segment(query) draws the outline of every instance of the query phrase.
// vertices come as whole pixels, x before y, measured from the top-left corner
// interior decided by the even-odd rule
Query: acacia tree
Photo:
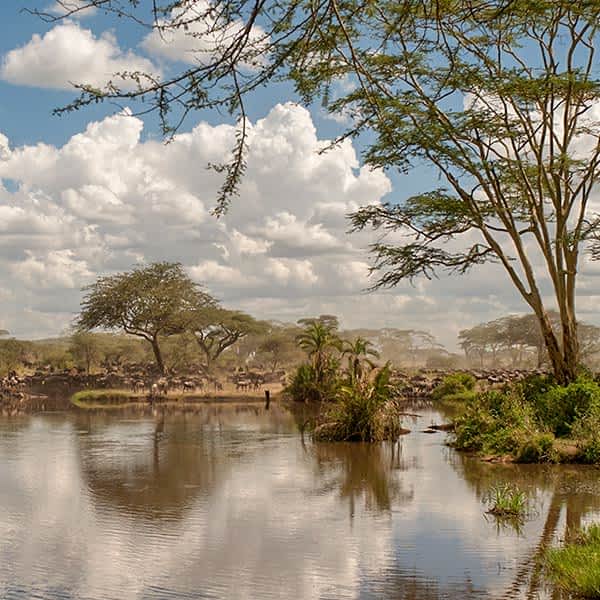
[[[124,73],[103,89],[81,85],[81,96],[63,110],[72,110],[101,100],[146,99],[159,112],[165,133],[170,134],[191,110],[225,106],[240,116],[239,133],[230,164],[216,166],[226,174],[216,210],[219,215],[236,192],[245,166],[246,123],[243,96],[275,77],[291,78],[305,102],[320,98],[329,109],[353,121],[344,137],[371,131],[365,158],[370,166],[407,171],[416,164],[426,163],[445,184],[394,204],[365,207],[351,216],[356,231],[368,227],[400,235],[374,244],[374,268],[380,275],[375,287],[392,285],[419,276],[430,277],[438,272],[461,273],[490,260],[499,264],[537,319],[554,373],[561,383],[574,379],[579,358],[575,304],[576,279],[583,246],[596,241],[600,220],[590,211],[590,198],[599,174],[600,150],[599,122],[595,112],[600,92],[594,61],[600,23],[600,0],[316,0],[223,0],[217,3],[177,0],[144,11],[137,0],[82,0],[75,5],[58,0],[65,8],[63,17],[45,14],[46,19],[64,18],[93,5],[159,32],[163,39],[182,35],[197,42],[197,63],[162,80],[145,73]],[[547,312],[553,306],[560,314],[560,333],[554,332]],[[335,86],[344,79],[352,85]],[[551,294],[542,292],[548,282]]]
[[[483,369],[485,353],[491,352],[492,356],[492,366],[496,366],[496,359],[498,350],[504,346],[506,342],[505,330],[500,323],[496,321],[479,324],[469,329],[460,331],[458,336],[459,344],[465,352],[466,359],[470,359],[475,352],[479,356],[480,366]]]
[[[480,324],[459,333],[459,343],[465,351],[467,358],[476,351],[479,355],[483,367],[483,357],[487,352],[491,353],[495,365],[497,353],[501,350],[505,350],[510,353],[513,367],[522,364],[523,354],[526,350],[535,352],[537,368],[541,368],[548,359],[545,349],[544,340],[538,321],[533,313],[523,315],[508,315],[495,320]],[[600,327],[580,321],[577,328],[581,362],[589,361],[593,355],[600,351]],[[560,315],[557,311],[549,310],[548,316],[554,330],[558,333],[560,326]]]
[[[536,317],[555,376],[562,384],[574,379],[579,360],[575,297],[575,285],[582,246],[595,238],[599,222],[589,211],[590,195],[599,173],[600,143],[598,121],[593,117],[600,90],[593,69],[600,2],[524,1],[433,2],[411,12],[401,10],[381,17],[383,53],[372,56],[359,51],[357,60],[366,67],[368,81],[357,100],[365,112],[370,107],[382,109],[386,118],[373,122],[378,138],[367,154],[372,165],[405,168],[423,159],[435,168],[446,185],[410,198],[401,204],[365,207],[351,217],[356,230],[368,226],[403,236],[402,242],[382,240],[374,245],[375,268],[381,272],[377,286],[393,286],[403,280],[444,271],[463,274],[473,266],[491,261],[499,263]],[[560,315],[560,332],[553,331],[548,308],[556,306]],[[545,298],[541,286],[547,281],[553,292]]]
[[[160,337],[182,332],[186,329],[183,317],[192,306],[214,306],[216,302],[214,298],[200,289],[198,285],[191,280],[179,263],[160,262],[138,267],[133,270],[99,278],[95,283],[85,288],[87,292],[82,301],[80,314],[76,322],[77,329],[81,331],[89,331],[94,329],[121,330],[128,334],[142,338],[150,343],[160,372],[165,373],[165,366],[159,342]]]
[[[99,363],[103,354],[103,341],[98,335],[85,331],[75,331],[70,339],[69,350],[78,367],[84,365],[87,375],[90,375],[92,367]]]
[[[268,331],[266,336],[261,342],[258,347],[259,353],[267,358],[270,367],[271,373],[275,373],[278,367],[286,363],[293,362],[294,358],[298,358],[298,352],[296,344],[296,337],[299,333],[298,328],[293,326],[289,327],[274,326]]]
[[[215,305],[211,306],[205,306],[201,304],[187,314],[185,327],[194,334],[197,343],[204,356],[207,370],[210,374],[215,362],[223,352],[245,337],[252,333],[258,333],[265,330],[265,325],[246,313],[224,309]]]

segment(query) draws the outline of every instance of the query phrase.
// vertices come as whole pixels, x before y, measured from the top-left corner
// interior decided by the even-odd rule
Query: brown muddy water
[[[422,434],[427,425],[442,418],[428,409],[418,418],[404,423],[414,430],[394,445],[314,444],[301,438],[292,416],[276,404],[267,412],[261,406],[203,406],[197,414],[131,418],[65,412],[0,420],[0,599],[96,600],[219,599],[396,599],[553,598],[552,591],[545,589],[536,561],[543,546],[563,537],[567,528],[600,517],[600,471],[593,468],[490,465],[462,455],[444,445],[445,433]],[[516,483],[531,496],[531,513],[524,524],[499,523],[485,514],[483,498],[493,484],[508,481]]]

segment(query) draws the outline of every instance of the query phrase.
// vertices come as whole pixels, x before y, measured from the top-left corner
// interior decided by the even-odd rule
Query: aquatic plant
[[[355,381],[349,385],[342,385],[336,397],[336,402],[326,410],[322,418],[322,423],[315,429],[314,436],[317,441],[360,441],[371,442],[395,438],[401,430],[398,418],[398,409],[393,401],[394,389],[390,381],[390,369],[387,365],[382,368],[376,369],[369,375]]]
[[[545,570],[549,580],[562,590],[585,598],[600,598],[600,524],[593,524],[579,531],[573,542],[566,545],[561,548],[551,548],[547,550],[544,559]]]
[[[502,483],[492,487],[484,497],[484,501],[488,504],[489,508],[486,513],[501,517],[519,517],[523,518],[526,514],[528,506],[528,502],[527,495],[513,484],[507,483]]]

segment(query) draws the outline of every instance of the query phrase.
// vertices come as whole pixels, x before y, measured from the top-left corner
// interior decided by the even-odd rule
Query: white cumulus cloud
[[[2,79],[14,84],[45,88],[62,89],[72,89],[73,84],[87,84],[97,87],[101,87],[111,80],[118,86],[129,88],[134,84],[115,75],[122,72],[145,72],[157,75],[158,71],[151,61],[128,50],[122,50],[113,34],[106,32],[98,37],[89,29],[83,28],[75,21],[66,21],[55,26],[43,35],[35,33],[29,42],[22,46],[9,51],[3,58],[0,74]]]
[[[148,53],[174,61],[178,61],[190,64],[207,64],[222,53],[223,49],[228,47],[244,29],[244,23],[238,19],[227,25],[221,23],[214,15],[214,7],[207,0],[197,0],[175,8],[168,19],[161,19],[158,23],[160,28],[155,28],[143,39],[142,46]],[[250,32],[246,51],[241,60],[250,68],[263,60],[262,51],[266,46],[268,38],[260,26],[254,25]]]

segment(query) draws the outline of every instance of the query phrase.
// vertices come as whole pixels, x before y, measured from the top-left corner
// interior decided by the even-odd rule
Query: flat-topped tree
[[[221,356],[223,352],[250,334],[263,332],[267,330],[267,324],[256,320],[251,316],[240,311],[228,310],[215,305],[201,305],[187,314],[185,327],[194,334],[196,341],[205,358],[207,372],[211,372],[215,361]]]
[[[259,357],[269,364],[272,373],[285,364],[301,362],[302,354],[297,346],[296,337],[300,332],[299,328],[294,326],[278,326],[271,323],[271,327],[258,347]]]
[[[117,330],[145,339],[150,343],[160,372],[166,372],[159,342],[160,337],[180,333],[186,329],[183,315],[193,307],[203,306],[211,307],[216,305],[216,300],[191,280],[180,263],[158,262],[113,275],[99,278],[95,283],[85,288],[87,292],[82,301],[80,314],[76,322],[77,329],[85,331],[96,329]]]

